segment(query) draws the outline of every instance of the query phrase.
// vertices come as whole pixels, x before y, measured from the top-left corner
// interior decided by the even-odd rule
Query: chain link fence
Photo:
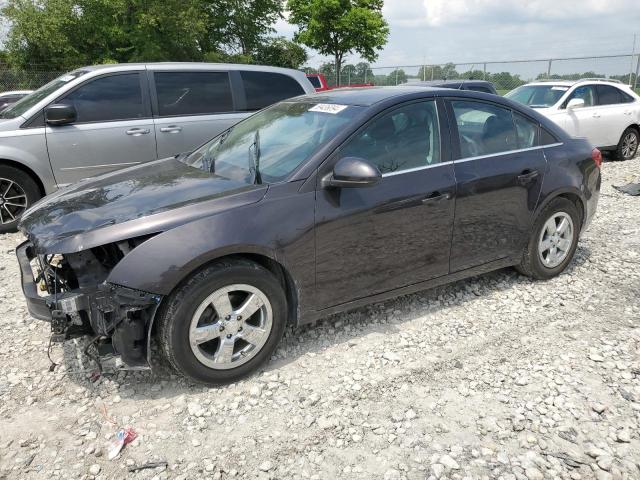
[[[0,93],[6,91],[15,90],[36,89],[54,79],[65,72],[53,71],[41,65],[32,65],[25,69],[18,69],[12,68],[7,65],[0,63]]]
[[[491,81],[501,95],[529,81],[551,79],[576,80],[582,78],[609,78],[619,80],[640,90],[640,80],[638,76],[640,54],[619,55],[535,60],[521,60],[498,62],[453,63],[380,67],[371,67],[363,63],[343,66],[340,81],[341,85],[370,84],[384,86],[406,84],[436,80],[475,79]],[[323,73],[330,86],[336,86],[336,76],[332,65],[327,64],[312,73]]]
[[[635,54],[536,60],[520,60],[504,62],[486,62],[431,64],[404,66],[372,67],[365,63],[360,63],[355,65],[347,64],[342,68],[341,85],[370,84],[383,86],[415,83],[423,81],[465,79],[480,79],[492,82],[501,95],[527,82],[543,79],[557,79],[576,80],[582,78],[607,78],[616,79],[633,86],[640,94],[640,53]],[[63,73],[49,69],[44,65],[32,65],[25,69],[14,69],[0,63],[0,91],[38,88]],[[332,64],[326,64],[319,69],[304,69],[309,73],[323,73],[330,86],[336,86],[336,76]]]

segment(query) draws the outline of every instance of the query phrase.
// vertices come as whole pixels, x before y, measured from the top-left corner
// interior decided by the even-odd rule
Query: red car
[[[356,87],[370,87],[375,85],[370,83],[352,84],[335,86],[329,86],[323,74],[307,74],[307,77],[317,92],[326,91],[335,89],[339,88]]]

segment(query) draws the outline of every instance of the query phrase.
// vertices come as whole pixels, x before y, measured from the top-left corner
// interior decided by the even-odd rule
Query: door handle
[[[134,136],[138,136],[150,133],[150,129],[142,128],[133,128],[131,129],[130,129],[125,132],[127,135]]]
[[[182,131],[182,127],[177,125],[170,125],[166,127],[161,127],[160,130],[163,133],[178,133]]]
[[[426,197],[421,200],[422,204],[437,203],[441,201],[447,200],[450,198],[450,194],[448,193],[433,192]]]
[[[600,118],[600,114],[596,113],[593,113],[592,117],[595,118]]]
[[[526,185],[534,180],[538,177],[539,173],[537,170],[529,171],[531,170],[525,170],[517,177],[518,181],[521,185]]]

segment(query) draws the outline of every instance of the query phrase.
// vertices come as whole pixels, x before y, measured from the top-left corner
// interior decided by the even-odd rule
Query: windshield
[[[533,108],[542,108],[554,106],[570,87],[561,85],[551,85],[525,85],[517,88],[506,94],[505,97],[518,102],[529,106]]]
[[[297,167],[307,160],[317,149],[330,140],[364,109],[362,107],[331,104],[296,102],[281,102],[261,111],[241,122],[181,160],[187,164],[226,178],[252,183],[272,183],[283,180]]]
[[[77,70],[66,74],[46,84],[30,94],[21,99],[1,112],[0,113],[0,118],[10,119],[21,115],[46,97],[71,81],[87,73],[87,71]]]

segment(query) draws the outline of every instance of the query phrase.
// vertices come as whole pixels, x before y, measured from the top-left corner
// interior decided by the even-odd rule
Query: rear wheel
[[[0,165],[0,233],[5,233],[17,231],[17,225],[21,216],[27,208],[40,198],[40,192],[36,183],[28,174],[17,168],[5,165]]]
[[[621,160],[628,160],[634,158],[638,151],[638,147],[640,143],[640,132],[636,129],[632,127],[628,127],[623,133],[617,148],[616,153],[617,158]]]
[[[195,275],[168,297],[166,305],[160,313],[158,320],[160,344],[169,363],[180,373],[196,381],[209,384],[221,384],[235,381],[255,370],[271,356],[282,336],[286,323],[286,302],[283,290],[275,276],[263,267],[249,261],[238,260],[218,262]]]
[[[572,202],[564,198],[556,198],[544,209],[536,220],[529,240],[524,252],[521,264],[516,267],[521,273],[537,279],[549,279],[564,271],[574,256],[578,241],[581,219],[579,211]]]

